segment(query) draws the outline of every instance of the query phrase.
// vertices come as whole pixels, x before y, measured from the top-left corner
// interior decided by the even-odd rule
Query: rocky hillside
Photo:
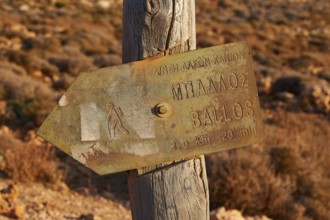
[[[266,216],[272,219],[328,219],[330,215],[330,173],[329,169],[330,107],[330,0],[197,0],[196,5],[197,47],[202,48],[232,42],[246,40],[251,46],[265,126],[266,136],[264,143],[226,152],[209,155],[207,159],[211,206],[213,219],[241,219],[245,216]],[[129,219],[129,205],[125,172],[101,177],[90,171],[37,137],[35,132],[51,109],[55,106],[59,97],[67,88],[80,71],[121,64],[122,0],[2,0],[0,6],[0,196],[0,219],[16,218],[39,219]],[[223,210],[239,209],[242,215],[235,212]]]

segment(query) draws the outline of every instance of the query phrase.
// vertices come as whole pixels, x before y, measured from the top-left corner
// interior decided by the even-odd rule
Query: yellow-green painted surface
[[[240,42],[157,58],[106,68],[81,73],[60,100],[58,105],[49,115],[38,131],[39,135],[99,174],[105,174],[143,167],[219,151],[245,146],[261,141],[263,136],[263,128],[260,108],[255,79],[253,71],[250,49],[245,42]]]

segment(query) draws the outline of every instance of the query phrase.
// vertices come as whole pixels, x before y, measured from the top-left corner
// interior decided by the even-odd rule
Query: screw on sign
[[[90,72],[81,73],[68,90],[65,95],[66,104],[54,108],[39,130],[38,134],[99,174],[105,174],[128,170],[196,156],[239,147],[255,143],[261,140],[263,135],[263,128],[257,91],[249,48],[245,42],[237,43],[203,49],[190,52],[167,56],[163,58],[135,62],[119,66],[94,70]],[[177,64],[177,70],[173,72],[168,72],[168,68]],[[73,127],[69,140],[66,133],[69,127]],[[97,151],[99,157],[95,156]]]

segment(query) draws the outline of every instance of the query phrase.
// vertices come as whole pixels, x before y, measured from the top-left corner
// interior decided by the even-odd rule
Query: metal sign
[[[150,59],[118,66],[90,71],[81,73],[60,100],[58,105],[49,115],[38,131],[39,135],[99,174],[105,174],[143,167],[219,151],[231,149],[252,144],[261,141],[263,134],[263,127],[260,108],[250,52],[249,48],[245,42],[224,45],[163,57]]]

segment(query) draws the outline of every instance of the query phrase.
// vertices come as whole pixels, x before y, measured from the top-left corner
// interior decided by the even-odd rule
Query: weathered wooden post
[[[263,136],[263,127],[260,107],[252,64],[250,49],[246,42],[235,43],[182,53],[195,48],[194,0],[157,1],[135,0],[124,0],[123,62],[128,64],[94,70],[81,73],[61,98],[58,104],[49,115],[38,131],[39,135],[100,175],[129,170],[129,183],[132,211],[134,220],[162,219],[195,219],[200,220],[209,219],[208,187],[204,159],[202,155],[244,146],[259,142]],[[140,59],[144,61],[129,62]]]
[[[161,220],[172,219],[189,219],[204,220],[209,219],[209,196],[207,179],[204,156],[200,156],[193,159],[130,171],[128,179],[131,204],[132,214],[134,220],[142,220],[157,219]],[[154,56],[164,56],[196,49],[195,14],[195,0],[124,0],[123,11],[123,63],[144,59]]]

